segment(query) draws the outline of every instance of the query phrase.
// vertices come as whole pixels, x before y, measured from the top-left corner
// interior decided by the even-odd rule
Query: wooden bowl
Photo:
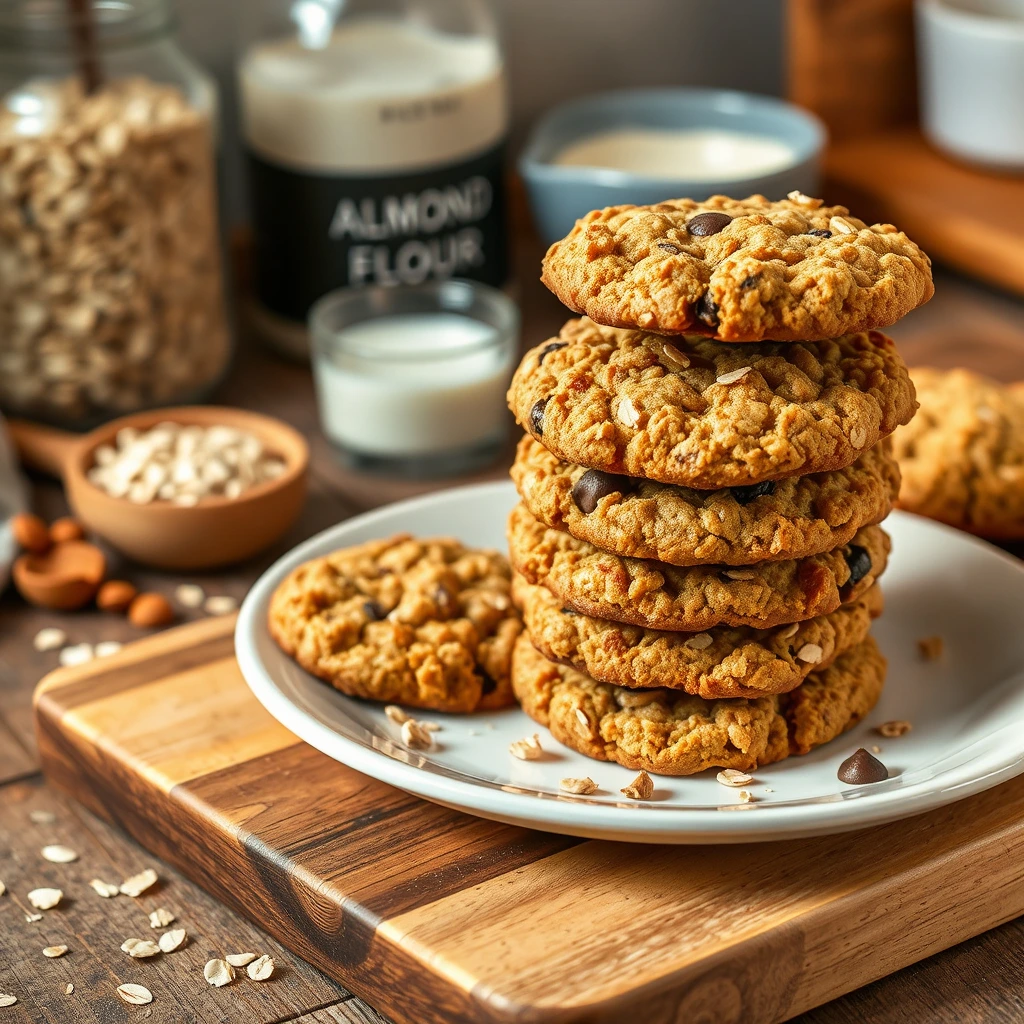
[[[278,539],[295,522],[305,499],[309,452],[305,439],[287,423],[257,413],[229,407],[195,406],[159,409],[118,418],[85,435],[76,435],[19,421],[10,422],[12,437],[25,463],[62,478],[69,504],[84,526],[133,559],[146,565],[173,570],[197,570],[224,566],[257,554]],[[255,485],[235,499],[218,496],[201,499],[196,506],[179,506],[163,500],[141,505],[108,494],[90,482],[86,474],[94,465],[96,448],[114,442],[117,432],[127,427],[145,431],[162,422],[209,427],[222,425],[245,430],[260,438],[267,450],[283,459],[286,468],[278,478]]]
[[[25,553],[16,560],[12,568],[12,578],[20,594],[32,604],[54,610],[74,610],[87,604],[95,595],[105,576],[106,566],[104,554],[94,545],[78,539],[56,544],[42,554]]]

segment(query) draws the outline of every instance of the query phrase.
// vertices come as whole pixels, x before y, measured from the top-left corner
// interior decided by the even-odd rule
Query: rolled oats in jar
[[[214,92],[208,80],[175,45],[164,0],[125,0],[92,5],[97,80],[79,73],[69,27],[56,13],[68,10],[63,3],[52,7],[52,24],[38,18],[38,0],[19,1],[0,12],[0,405],[5,411],[68,424],[86,424],[144,407],[201,399],[218,380],[231,354],[225,315],[213,154]]]

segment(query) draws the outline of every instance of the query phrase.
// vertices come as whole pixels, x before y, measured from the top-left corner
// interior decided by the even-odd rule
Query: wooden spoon
[[[9,421],[10,435],[25,465],[62,478],[69,504],[81,522],[120,551],[142,564],[174,570],[205,569],[226,565],[254,555],[278,539],[297,518],[305,497],[309,452],[305,439],[289,425],[267,416],[229,407],[197,406],[153,410],[118,418],[82,436],[21,421]],[[284,460],[285,470],[277,478],[257,484],[236,498],[211,496],[190,507],[159,500],[142,505],[109,495],[86,479],[99,446],[113,443],[117,433],[126,427],[144,431],[162,422],[208,427],[224,425],[244,430],[260,438],[266,449]]]
[[[106,570],[105,558],[101,550],[94,545],[79,539],[56,544],[42,554],[24,553],[13,563],[12,578],[19,592],[28,601],[38,606],[58,610],[72,610],[82,607],[93,598],[104,578]]]

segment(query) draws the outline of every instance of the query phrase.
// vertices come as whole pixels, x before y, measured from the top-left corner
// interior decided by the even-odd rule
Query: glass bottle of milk
[[[252,315],[259,332],[279,349],[296,356],[309,353],[305,317],[316,299],[339,286],[412,285],[458,276],[501,287],[507,276],[503,153],[508,124],[505,69],[489,0],[268,0],[259,40],[248,47],[239,68],[244,137],[248,151],[256,268]]]

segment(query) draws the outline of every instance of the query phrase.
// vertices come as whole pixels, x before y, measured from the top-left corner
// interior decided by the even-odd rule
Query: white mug
[[[925,134],[934,145],[953,156],[1001,170],[1024,170],[1024,0],[915,0],[922,123]]]

